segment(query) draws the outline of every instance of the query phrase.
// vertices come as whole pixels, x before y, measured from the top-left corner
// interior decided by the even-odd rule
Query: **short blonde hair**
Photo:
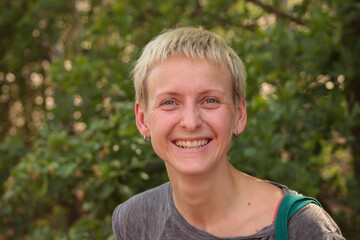
[[[170,56],[183,56],[195,59],[198,58],[202,59],[205,58],[215,64],[225,64],[230,70],[233,89],[233,99],[236,106],[246,95],[245,91],[246,85],[246,71],[243,63],[237,54],[225,43],[224,39],[217,35],[200,27],[199,28],[189,27],[184,27],[166,31],[156,37],[146,45],[140,57],[136,63],[132,73],[133,75],[136,94],[136,99],[146,110],[147,104],[146,105],[147,93],[146,80],[153,68],[158,64],[166,60]]]

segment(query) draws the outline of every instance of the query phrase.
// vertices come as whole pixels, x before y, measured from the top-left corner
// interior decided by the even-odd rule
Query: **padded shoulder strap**
[[[294,213],[295,213],[300,209],[306,205],[310,203],[314,203],[322,207],[320,203],[315,199],[313,198],[300,195],[288,195],[283,198],[283,199],[280,204],[276,217],[275,224],[275,239],[278,240],[288,240],[288,221]]]

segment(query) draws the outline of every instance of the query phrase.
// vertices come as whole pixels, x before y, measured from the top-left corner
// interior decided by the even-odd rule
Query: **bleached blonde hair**
[[[225,64],[230,69],[233,92],[233,98],[235,106],[246,96],[245,90],[246,86],[246,71],[243,63],[234,50],[225,43],[224,39],[214,33],[201,28],[189,27],[183,27],[175,29],[168,30],[157,36],[146,45],[132,72],[136,94],[136,99],[146,110],[147,91],[146,80],[152,70],[156,65],[165,61],[170,56],[183,56],[195,59],[204,59],[204,58],[217,65]]]

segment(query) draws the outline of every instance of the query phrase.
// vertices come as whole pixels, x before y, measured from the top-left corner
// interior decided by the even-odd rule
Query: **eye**
[[[204,101],[204,104],[212,104],[219,103],[219,100],[215,98],[211,97],[208,97],[210,98],[206,98]]]
[[[217,108],[219,105],[220,101],[216,98],[212,97],[207,97],[209,98],[205,98],[202,104],[205,108]]]
[[[175,102],[171,100],[167,100],[165,101],[160,105],[175,105]]]
[[[178,104],[175,100],[167,99],[163,101],[160,104],[160,108],[167,111],[177,109],[175,108],[179,105]]]
[[[213,98],[209,98],[205,100],[205,103],[211,104],[212,103],[216,103],[217,101],[217,100]]]

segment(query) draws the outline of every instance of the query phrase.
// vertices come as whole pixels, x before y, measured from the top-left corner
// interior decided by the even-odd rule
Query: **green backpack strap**
[[[275,226],[275,239],[278,240],[288,240],[288,221],[294,213],[295,213],[299,210],[306,205],[310,203],[314,203],[322,207],[320,203],[315,199],[313,198],[300,195],[286,195],[283,199],[280,204],[276,215]]]

